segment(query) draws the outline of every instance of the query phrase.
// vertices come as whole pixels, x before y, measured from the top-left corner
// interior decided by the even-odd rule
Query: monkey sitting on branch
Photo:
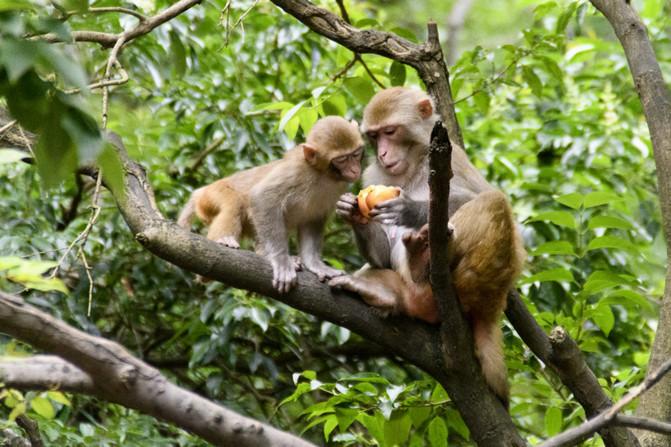
[[[367,168],[363,176],[363,185],[380,184],[399,187],[402,191],[399,197],[375,205],[366,217],[360,211],[356,196],[345,193],[337,204],[336,213],[352,225],[357,243],[368,264],[352,276],[341,276],[331,280],[331,286],[356,292],[370,305],[395,313],[401,313],[432,323],[439,323],[440,317],[428,280],[429,253],[427,228],[429,195],[428,178],[428,153],[433,125],[439,119],[427,94],[419,90],[397,87],[381,91],[374,96],[364,110],[363,130],[377,151],[377,160]],[[508,202],[504,194],[494,189],[470,162],[462,148],[453,145],[452,156],[453,177],[450,182],[449,215],[453,230],[451,267],[453,283],[464,313],[472,328],[476,352],[488,384],[504,403],[508,402],[507,376],[501,343],[500,318],[505,308],[507,293],[519,274],[526,254]]]
[[[286,152],[282,159],[233,174],[194,191],[178,218],[178,225],[188,228],[194,214],[208,226],[207,238],[231,248],[238,248],[242,236],[254,237],[256,252],[270,260],[273,270],[273,287],[281,293],[287,293],[297,282],[296,270],[302,266],[317,275],[322,282],[345,273],[328,266],[321,260],[321,252],[324,223],[334,208],[339,196],[346,191],[348,183],[360,178],[363,141],[356,122],[335,116],[328,116],[317,121],[309,132],[305,142]],[[298,231],[300,262],[289,254],[289,231],[294,229]]]

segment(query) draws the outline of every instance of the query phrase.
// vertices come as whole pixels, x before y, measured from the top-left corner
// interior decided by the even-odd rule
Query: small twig
[[[229,43],[230,37],[230,18],[231,0],[228,0],[225,5],[222,11],[222,14],[225,14],[225,33],[224,46],[227,47]]]
[[[17,122],[17,120],[12,120],[0,128],[0,135],[2,134],[13,127]]]
[[[253,4],[246,10],[244,11],[238,19],[233,25],[232,27],[234,30],[239,24],[240,26],[242,22],[246,17],[259,2],[259,0],[254,0]]]
[[[359,53],[355,53],[354,59],[360,63],[362,65],[369,76],[379,87],[383,89],[387,87],[373,74],[373,73],[370,69],[365,61],[364,61]]]
[[[353,54],[355,54],[354,58],[349,61],[339,72],[332,76],[332,81],[335,81],[342,77],[350,70],[353,65],[357,62],[356,53]]]
[[[120,76],[120,77],[116,79],[102,80],[88,85],[88,89],[92,90],[107,87],[120,85],[124,84],[129,81],[129,76],[126,70],[122,67],[118,61],[114,64]],[[74,94],[78,93],[82,90],[78,88],[73,88],[75,89],[64,90],[64,93],[69,94]]]
[[[22,415],[17,416],[16,421],[17,425],[23,429],[28,437],[31,447],[43,447],[44,445],[39,431],[39,427],[37,423],[33,420],[24,414],[20,414]]]
[[[126,41],[127,37],[127,33],[122,33],[109,55],[103,78],[104,83],[110,81],[112,66],[118,63],[117,59],[119,51]],[[109,86],[103,86],[102,89],[103,94],[102,105],[102,128],[106,130],[108,119],[109,97]]]
[[[84,266],[85,272],[89,282],[88,291],[87,317],[91,317],[91,312],[93,295],[93,291],[94,287],[93,278],[91,274],[91,268],[88,263],[84,252],[82,249],[82,245],[79,248],[79,254],[81,259]]]
[[[118,7],[90,7],[86,10],[82,11],[70,11],[66,12],[66,18],[75,15],[95,14],[112,13],[120,13],[129,15],[133,16],[137,18],[142,22],[146,21],[147,17],[139,12],[128,8]]]
[[[59,259],[58,263],[52,272],[49,276],[50,279],[54,278],[57,274],[65,260],[72,250],[77,245],[81,246],[85,245],[89,235],[101,211],[101,207],[98,205],[100,192],[102,183],[102,175],[99,170],[96,180],[96,184],[93,196],[91,208],[92,212],[91,216],[85,228],[71,243]]]
[[[223,135],[222,137],[218,138],[212,142],[202,151],[198,154],[194,161],[188,169],[190,171],[195,171],[202,163],[207,156],[218,148],[223,142],[225,138]]]
[[[333,81],[344,75],[354,64],[354,63],[359,62],[372,80],[382,89],[387,87],[381,82],[378,79],[372,72],[365,61],[364,61],[359,53],[353,51],[354,55],[352,61],[347,64],[337,75],[333,77]],[[347,24],[351,24],[351,20],[349,16],[348,12],[344,4],[344,0],[335,0],[340,10],[342,18]]]
[[[643,382],[629,391],[625,396],[612,406],[595,417],[577,426],[547,440],[537,447],[562,447],[571,446],[591,436],[601,428],[610,425],[619,425],[616,417],[623,408],[648,390],[654,385],[671,370],[671,360],[667,360],[661,367],[647,376]],[[631,422],[633,421],[624,417],[624,422]]]
[[[56,228],[59,232],[63,230],[77,217],[77,212],[78,208],[83,196],[84,190],[84,183],[80,175],[76,174],[75,176],[75,180],[77,188],[75,195],[73,196],[67,209],[63,208],[62,213],[63,215],[61,221],[57,223]]]
[[[658,433],[671,434],[671,423],[660,421],[654,419],[632,416],[617,414],[614,419],[614,424],[634,428],[650,431]]]

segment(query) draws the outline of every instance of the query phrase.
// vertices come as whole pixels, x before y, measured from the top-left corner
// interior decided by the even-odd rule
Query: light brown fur
[[[195,191],[179,216],[178,223],[184,227],[188,226],[194,214],[208,226],[207,238],[236,249],[242,237],[255,237],[257,252],[269,258],[273,266],[275,287],[282,292],[287,292],[296,281],[295,266],[288,253],[288,231],[298,228],[301,250],[302,264],[309,270],[315,273],[323,280],[342,273],[323,264],[320,258],[322,228],[327,216],[333,209],[338,198],[347,188],[347,183],[359,177],[362,141],[356,122],[349,122],[339,117],[326,117],[317,121],[308,135],[306,142],[288,151],[283,158],[264,165],[239,172],[210,184]],[[339,157],[346,160],[338,162]]]

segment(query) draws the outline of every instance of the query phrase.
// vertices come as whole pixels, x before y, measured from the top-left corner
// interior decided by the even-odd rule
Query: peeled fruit
[[[364,217],[368,217],[370,211],[378,204],[390,200],[399,196],[401,191],[399,187],[380,185],[371,185],[361,190],[358,194],[357,198],[359,210]]]

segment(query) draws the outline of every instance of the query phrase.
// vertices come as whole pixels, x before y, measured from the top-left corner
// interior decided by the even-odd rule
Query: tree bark
[[[654,153],[664,233],[666,239],[667,253],[671,253],[671,187],[671,94],[666,85],[644,25],[629,3],[622,0],[591,0],[592,4],[604,15],[611,25],[624,50],[636,89],[640,98],[650,133]],[[671,266],[667,262],[666,282],[661,306],[659,323],[648,368],[648,374],[656,369],[671,356]],[[662,420],[671,420],[671,377],[667,376],[651,390],[643,396],[636,412],[638,416]],[[659,447],[671,445],[671,436],[641,431],[639,438],[645,447]]]
[[[171,383],[156,369],[134,357],[118,344],[105,339],[84,333],[42,312],[15,296],[0,292],[0,326],[4,332],[37,348],[57,355],[73,365],[63,362],[56,362],[50,367],[60,371],[53,379],[62,381],[63,386],[75,386],[78,382],[82,391],[173,423],[216,445],[308,447],[314,445],[298,437],[238,414]],[[45,357],[40,357],[37,361],[33,359],[24,379],[17,378],[16,365],[1,365],[0,370],[0,382],[22,380],[28,385],[29,374],[32,379],[36,378],[35,365],[45,362]],[[73,374],[69,379],[62,376],[68,373]],[[36,387],[42,388],[49,383]]]

